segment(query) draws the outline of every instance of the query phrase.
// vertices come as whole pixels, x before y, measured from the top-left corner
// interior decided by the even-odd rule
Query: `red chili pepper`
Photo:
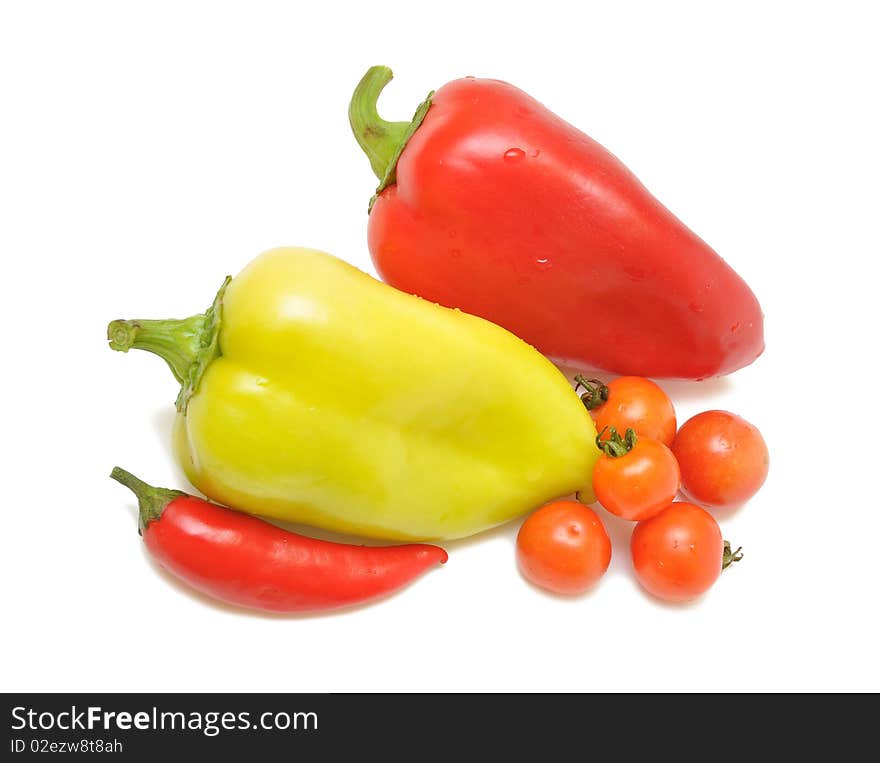
[[[250,515],[243,514],[178,491],[152,487],[116,466],[110,476],[131,489],[139,500],[140,531],[149,551],[164,567],[203,593],[228,603],[255,609],[289,613],[316,612],[367,602],[400,589],[437,563],[445,563],[448,554],[441,547],[424,544],[411,544],[382,547],[368,547],[317,540],[286,531]]]
[[[719,256],[660,203],[614,155],[520,90],[501,81],[469,78],[453,81],[428,97],[411,123],[389,123],[378,116],[375,102],[392,75],[387,67],[372,67],[357,87],[349,109],[352,128],[381,182],[369,216],[369,246],[376,268],[386,281],[402,290],[482,316],[511,330],[549,356],[622,374],[694,379],[729,373],[752,362],[764,349],[761,307],[747,285]]]

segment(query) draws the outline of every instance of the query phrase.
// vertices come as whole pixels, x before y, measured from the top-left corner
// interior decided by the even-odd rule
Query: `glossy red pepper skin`
[[[441,547],[425,544],[372,547],[324,541],[289,532],[259,519],[180,492],[151,488],[122,470],[115,469],[113,476],[136,492],[140,500],[142,536],[149,551],[161,565],[196,589],[220,601],[247,608],[282,613],[302,613],[326,611],[368,602],[398,590],[435,565],[447,561],[447,553]],[[145,490],[155,491],[148,495],[145,508]]]
[[[396,161],[396,182],[380,190],[369,215],[368,244],[380,277],[396,287],[497,322],[553,358],[621,374],[693,379],[727,374],[752,362],[763,351],[763,315],[753,292],[729,265],[660,203],[614,155],[520,90],[501,81],[467,78],[451,82],[434,93],[429,110]]]

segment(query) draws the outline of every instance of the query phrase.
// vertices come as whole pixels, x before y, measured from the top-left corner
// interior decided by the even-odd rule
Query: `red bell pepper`
[[[420,106],[412,122],[389,123],[378,116],[375,101],[393,75],[387,67],[372,67],[357,87],[348,112],[353,131],[381,182],[369,212],[369,247],[378,272],[391,285],[448,306],[457,307],[501,324],[551,357],[620,374],[697,379],[729,373],[752,362],[764,350],[762,313],[754,294],[734,270],[658,201],[614,155],[520,90],[501,81],[467,77],[445,85]]]

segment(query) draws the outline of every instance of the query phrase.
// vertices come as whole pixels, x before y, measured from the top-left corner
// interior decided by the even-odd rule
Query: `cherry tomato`
[[[724,507],[740,504],[751,498],[765,482],[769,467],[769,456],[766,444],[758,429],[741,417],[725,411],[714,410],[701,413],[686,422],[675,437],[672,448],[680,464],[683,491],[695,502],[712,507]]]
[[[672,502],[679,488],[680,482],[679,467],[673,454],[667,446],[656,440],[646,437],[635,437],[632,429],[628,430],[625,438],[621,438],[613,428],[609,440],[602,440],[602,433],[596,441],[604,451],[595,465],[592,478],[592,486],[599,503],[611,513],[628,520],[638,521],[646,519],[660,512]]]
[[[709,589],[720,575],[723,567],[741,558],[740,552],[729,552],[729,544],[724,543],[718,523],[707,511],[691,503],[675,502],[653,517],[638,524],[632,534],[631,543],[632,560],[637,579],[648,592],[661,599],[673,602],[681,602],[695,598]]]
[[[598,380],[587,380],[580,376],[575,379],[586,391],[582,398],[590,411],[598,431],[611,426],[623,433],[630,427],[639,435],[657,440],[668,446],[672,443],[676,432],[676,417],[673,405],[667,394],[656,384],[647,378],[632,376],[620,377],[603,386]]]
[[[575,501],[561,500],[543,506],[530,515],[521,526],[517,539],[517,559],[522,574],[534,584],[557,593],[566,594],[580,594],[598,581],[609,567],[611,556],[611,543],[602,521],[593,510]]]

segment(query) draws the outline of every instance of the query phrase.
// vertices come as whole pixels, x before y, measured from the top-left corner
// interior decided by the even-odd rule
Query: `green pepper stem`
[[[349,107],[349,121],[356,140],[369,159],[372,168],[380,182],[369,204],[370,209],[378,196],[386,187],[395,183],[397,163],[405,147],[424,119],[431,105],[432,91],[418,107],[410,122],[389,122],[378,116],[377,101],[381,92],[393,76],[391,69],[384,66],[373,66],[368,70],[355,89]]]
[[[134,493],[138,500],[139,510],[139,530],[141,534],[150,522],[158,520],[169,503],[179,497],[187,495],[180,491],[154,487],[144,482],[130,473],[118,467],[114,467],[110,475],[113,479],[129,488]]]
[[[149,320],[114,320],[108,326],[107,335],[111,349],[127,353],[132,348],[146,350],[164,359],[181,386],[176,402],[177,411],[185,412],[188,401],[197,390],[202,376],[212,361],[220,355],[219,333],[222,317],[222,304],[226,289],[232,277],[226,277],[211,306],[206,312],[183,319]]]
[[[202,343],[202,337],[205,327],[206,317],[203,313],[184,319],[149,320],[114,320],[108,325],[107,335],[111,349],[127,353],[132,348],[147,351],[157,355],[165,360],[178,382],[183,383],[190,368],[197,359]]]
[[[377,110],[377,101],[381,92],[393,77],[392,70],[385,66],[373,66],[367,72],[356,87],[349,106],[349,120],[356,140],[369,159],[373,171],[380,181],[384,179],[398,147],[403,140],[410,125],[410,122],[389,122],[379,116]]]

